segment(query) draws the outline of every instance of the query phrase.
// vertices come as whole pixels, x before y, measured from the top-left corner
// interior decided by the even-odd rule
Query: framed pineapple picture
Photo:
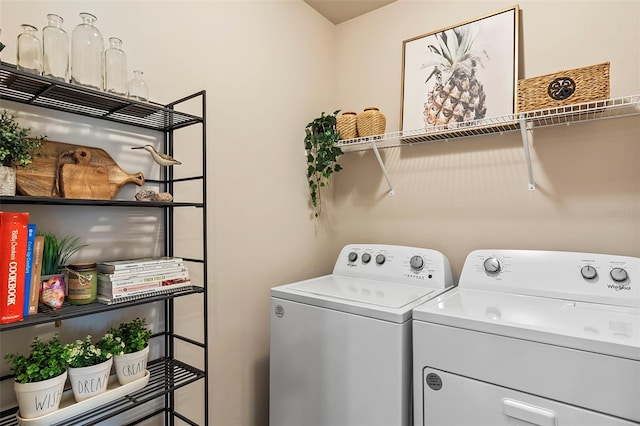
[[[485,16],[403,41],[401,129],[405,131],[418,129],[437,130],[458,127],[464,122],[482,124],[489,119],[514,113],[516,109],[518,49],[518,27],[519,9],[517,5]]]

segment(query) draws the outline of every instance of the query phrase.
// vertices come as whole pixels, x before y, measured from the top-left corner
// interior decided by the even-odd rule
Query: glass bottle
[[[42,61],[41,42],[37,35],[37,28],[28,24],[22,24],[21,27],[23,32],[18,37],[17,42],[18,46],[17,51],[17,68],[34,74],[41,75],[42,71]]]
[[[43,72],[44,76],[67,82],[68,80],[69,56],[69,40],[68,35],[62,27],[63,18],[54,14],[47,14],[48,24],[43,30]]]
[[[128,87],[128,97],[135,100],[142,101],[148,101],[148,86],[142,78],[143,76],[143,72],[139,70],[134,70],[134,78],[128,82],[127,89]]]
[[[87,13],[79,13],[83,22],[74,28],[72,34],[71,57],[71,82],[99,90],[103,90],[103,67],[104,41],[100,31],[93,25],[98,20],[94,15]]]
[[[127,92],[127,73],[126,56],[125,52],[121,49],[122,45],[122,41],[118,38],[114,37],[110,37],[109,40],[110,46],[105,52],[105,92],[126,96]]]

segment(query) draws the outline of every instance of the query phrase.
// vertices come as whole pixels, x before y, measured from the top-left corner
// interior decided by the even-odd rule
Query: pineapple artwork
[[[453,129],[494,123],[496,118],[506,119],[515,113],[517,76],[517,50],[518,6],[403,41],[401,129],[409,134]]]
[[[424,104],[424,127],[445,125],[483,119],[486,114],[486,96],[482,83],[476,78],[476,66],[482,66],[482,58],[489,59],[487,52],[474,52],[474,43],[477,32],[477,26],[469,24],[436,34],[437,45],[428,45],[431,60],[422,66],[432,70],[426,82],[435,77],[435,86],[428,92],[427,100]]]

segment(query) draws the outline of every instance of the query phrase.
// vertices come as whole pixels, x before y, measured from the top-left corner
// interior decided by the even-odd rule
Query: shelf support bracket
[[[373,150],[379,164],[390,189],[389,192],[389,196],[395,196],[395,191],[393,185],[387,172],[383,161],[380,155],[378,148],[376,144],[376,140],[375,138],[371,140],[372,151]]]
[[[532,170],[530,149],[529,140],[529,135],[533,131],[527,127],[527,122],[523,117],[518,119],[521,134],[527,167],[528,173],[528,180],[529,178],[528,189],[533,192],[536,188],[536,185],[534,179]]]

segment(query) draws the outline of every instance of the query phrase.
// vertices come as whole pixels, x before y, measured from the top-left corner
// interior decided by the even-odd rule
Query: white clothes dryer
[[[457,288],[416,308],[413,314],[414,364],[414,417],[416,426],[467,426],[533,425],[556,426],[616,426],[640,424],[640,258],[581,253],[515,250],[477,250],[467,256]]]
[[[414,307],[448,290],[452,285],[452,277],[448,259],[438,251],[420,248],[385,245],[354,244],[345,246],[338,257],[332,274],[271,289],[270,384],[270,426],[408,426],[411,418],[411,314]]]

